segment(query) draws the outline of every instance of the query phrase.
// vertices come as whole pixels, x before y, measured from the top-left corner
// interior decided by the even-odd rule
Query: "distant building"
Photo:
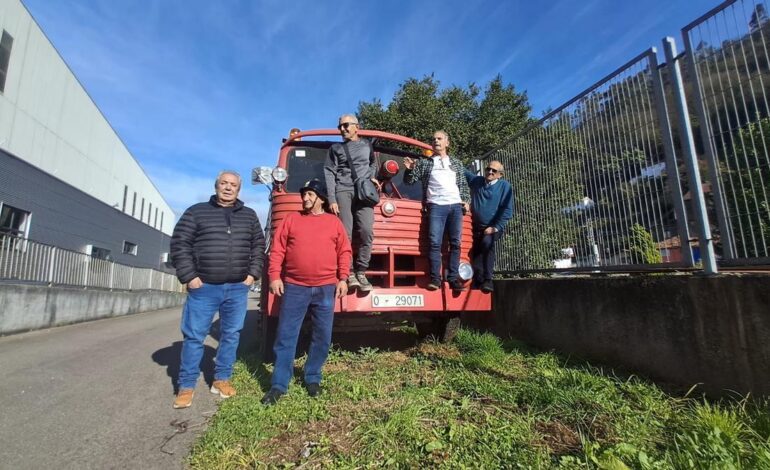
[[[20,0],[0,0],[0,173],[0,235],[26,238],[134,266],[164,268],[175,217],[172,210]]]

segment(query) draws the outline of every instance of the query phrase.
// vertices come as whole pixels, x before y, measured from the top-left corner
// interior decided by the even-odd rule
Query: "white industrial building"
[[[163,263],[175,217],[170,207],[20,0],[0,0],[0,181],[0,232],[116,260],[127,264],[157,267]]]

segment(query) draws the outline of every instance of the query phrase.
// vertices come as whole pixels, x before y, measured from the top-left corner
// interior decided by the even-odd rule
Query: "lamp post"
[[[586,220],[586,226],[588,233],[588,242],[591,252],[591,260],[592,266],[598,266],[600,262],[599,249],[594,235],[593,222],[590,212],[596,205],[592,199],[586,196],[580,201],[579,205],[582,213],[585,214]]]

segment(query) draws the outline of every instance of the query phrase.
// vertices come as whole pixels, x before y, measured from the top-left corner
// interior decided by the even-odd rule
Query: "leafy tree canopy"
[[[357,114],[365,128],[381,130],[411,137],[427,142],[435,130],[444,130],[450,134],[450,153],[466,161],[477,157],[495,148],[524,128],[531,120],[530,116],[531,108],[525,93],[518,93],[511,84],[504,84],[500,75],[491,80],[482,91],[474,82],[465,87],[453,86],[442,89],[439,81],[431,75],[421,79],[409,78],[401,84],[390,103],[385,107],[379,99],[360,102]]]

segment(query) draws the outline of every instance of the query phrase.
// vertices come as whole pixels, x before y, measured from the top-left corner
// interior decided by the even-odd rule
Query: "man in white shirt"
[[[405,171],[404,181],[409,185],[422,180],[423,188],[423,200],[429,216],[429,230],[430,248],[429,255],[431,280],[427,287],[430,290],[438,290],[441,285],[441,247],[444,235],[448,233],[450,252],[447,279],[452,289],[458,291],[464,290],[464,283],[459,277],[458,273],[463,214],[469,210],[470,193],[461,160],[448,156],[449,136],[445,131],[436,131],[433,136],[433,146],[434,156],[416,161],[408,157],[404,159]]]

